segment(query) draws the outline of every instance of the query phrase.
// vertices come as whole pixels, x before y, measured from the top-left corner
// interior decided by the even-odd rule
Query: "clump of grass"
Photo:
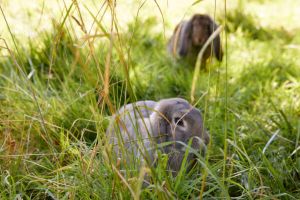
[[[227,13],[227,17],[226,30],[233,33],[238,31],[242,32],[245,36],[253,39],[254,40],[260,40],[264,41],[273,40],[285,40],[284,42],[288,43],[289,42],[295,37],[295,33],[290,33],[292,32],[287,31],[287,29],[283,27],[271,28],[267,28],[262,26],[263,22],[260,21],[255,14],[250,13],[246,11],[245,7],[248,6],[244,3],[240,3],[238,7],[232,10]],[[224,21],[221,17],[219,21]]]

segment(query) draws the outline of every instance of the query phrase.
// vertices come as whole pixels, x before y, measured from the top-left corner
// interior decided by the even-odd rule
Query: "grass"
[[[283,1],[250,1],[240,1],[237,5],[229,0],[225,23],[223,2],[217,2],[216,20],[225,27],[222,37],[224,43],[227,36],[226,59],[221,64],[212,59],[207,70],[201,70],[195,93],[198,108],[202,110],[207,128],[210,132],[212,139],[206,160],[199,156],[198,166],[189,173],[183,171],[175,178],[166,171],[166,155],[159,155],[158,167],[152,168],[146,165],[139,169],[134,163],[128,163],[121,168],[113,161],[114,157],[107,148],[105,133],[111,113],[126,103],[146,99],[157,100],[170,97],[182,97],[189,100],[194,70],[184,62],[175,62],[166,53],[166,42],[174,26],[181,18],[171,18],[177,13],[182,17],[185,13],[180,7],[171,12],[165,4],[157,1],[165,15],[163,20],[156,3],[138,2],[128,5],[137,10],[125,19],[128,10],[120,11],[126,5],[121,1],[114,10],[113,2],[61,2],[37,5],[33,3],[22,20],[36,19],[44,21],[52,9],[56,15],[50,17],[46,29],[44,24],[33,21],[27,25],[14,23],[13,16],[20,20],[19,15],[14,15],[13,4],[6,0],[1,6],[4,14],[0,19],[4,30],[1,35],[0,83],[0,199],[192,199],[201,196],[205,199],[219,198],[246,199],[300,199],[300,166],[299,149],[300,127],[300,88],[299,25],[294,21],[300,17],[290,16],[288,4]],[[199,1],[194,6],[184,5],[188,15],[200,8],[213,15],[214,3]],[[115,10],[114,37],[110,37],[110,17]],[[153,179],[150,185],[142,188],[142,179],[146,173]],[[30,38],[18,31],[21,27],[34,33]],[[281,8],[283,21],[276,17],[275,8]],[[155,8],[154,14],[144,14]],[[293,2],[293,9],[300,5]],[[168,2],[173,9],[175,4]],[[35,11],[36,7],[43,10]]]

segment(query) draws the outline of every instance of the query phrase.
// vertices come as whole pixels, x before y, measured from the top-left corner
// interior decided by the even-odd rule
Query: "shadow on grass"
[[[295,33],[291,33],[284,29],[283,27],[278,29],[268,28],[261,27],[260,22],[256,20],[256,18],[250,14],[246,14],[244,10],[242,8],[238,8],[227,13],[227,19],[226,30],[231,33],[234,33],[239,29],[248,37],[254,40],[268,41],[269,40],[285,40],[283,41],[288,42],[292,41],[292,40],[295,35]],[[221,22],[224,19],[220,19]]]

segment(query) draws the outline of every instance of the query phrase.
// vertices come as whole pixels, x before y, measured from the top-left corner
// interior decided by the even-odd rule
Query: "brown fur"
[[[177,25],[171,38],[168,44],[168,49],[171,54],[175,57],[184,58],[188,60],[191,64],[195,64],[198,54],[201,49],[212,33],[217,29],[218,25],[214,22],[210,16],[201,14],[196,14],[188,21],[184,21]],[[220,61],[222,61],[223,54],[220,37],[219,34],[213,41],[211,45],[208,46],[203,55],[201,66],[204,67],[207,60],[212,54]]]

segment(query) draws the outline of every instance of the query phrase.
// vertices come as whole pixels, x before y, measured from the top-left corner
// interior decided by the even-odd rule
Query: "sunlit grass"
[[[229,196],[236,199],[300,199],[300,175],[299,143],[300,133],[300,73],[299,22],[299,1],[260,0],[252,1],[227,1],[227,25],[224,20],[224,1],[216,1],[216,11],[213,1],[201,1],[191,6],[196,1],[157,1],[159,8],[154,1],[117,2],[111,62],[107,64],[107,55],[110,50],[111,7],[107,3],[92,1],[78,1],[78,7],[70,1],[51,2],[47,1],[17,1],[11,0],[0,3],[12,34],[11,35],[2,15],[1,19],[0,98],[0,199],[87,199],[193,199],[202,194],[204,199]],[[195,12],[206,12],[216,16],[216,20],[223,25],[228,37],[227,54],[227,72],[224,62],[220,64],[212,60],[208,70],[201,70],[195,94],[196,99],[201,99],[196,106],[202,110],[212,141],[207,162],[199,157],[199,165],[188,174],[184,173],[177,177],[172,177],[165,171],[166,155],[159,155],[158,165],[154,168],[146,165],[140,168],[133,163],[120,167],[109,150],[105,135],[110,115],[125,103],[145,99],[157,100],[177,96],[190,100],[191,88],[194,68],[183,62],[177,63],[166,54],[166,43],[177,22]],[[143,174],[151,177],[150,185],[142,187]],[[224,140],[229,146],[224,160]],[[109,94],[104,90],[109,85]],[[224,139],[225,128],[228,135]],[[106,80],[105,73],[110,73]]]

